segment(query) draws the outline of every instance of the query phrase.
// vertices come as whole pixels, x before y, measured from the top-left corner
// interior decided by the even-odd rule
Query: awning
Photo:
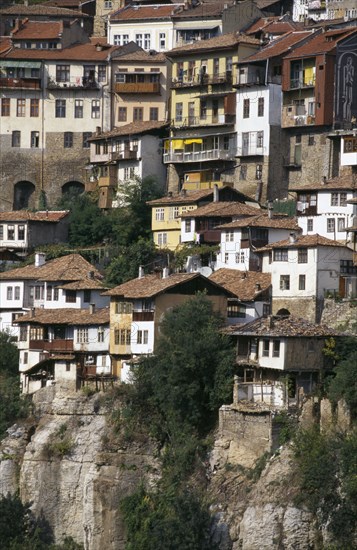
[[[26,61],[12,60],[6,59],[8,60],[0,60],[0,67],[5,67],[24,68],[40,68],[42,63],[41,61]]]
[[[207,30],[211,30],[216,28],[219,27],[219,22],[207,23],[202,22],[200,26],[196,25],[190,20],[190,21],[178,23],[178,26],[175,26],[174,30],[177,31],[188,30],[192,32],[192,33]]]
[[[173,139],[171,142],[172,148],[175,149],[184,149],[184,143],[185,143],[183,139]]]
[[[194,143],[198,144],[202,144],[203,143],[203,139],[199,138],[195,138],[191,139],[188,139],[184,140],[184,144],[187,145],[194,144]]]

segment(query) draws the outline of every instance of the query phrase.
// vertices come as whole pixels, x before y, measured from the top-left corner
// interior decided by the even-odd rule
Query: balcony
[[[99,83],[94,79],[90,77],[75,77],[70,79],[66,81],[60,81],[49,79],[47,83],[47,89],[74,89],[78,88],[85,89],[99,89]]]
[[[266,147],[253,144],[252,144],[238,148],[237,152],[237,156],[241,157],[242,156],[264,156],[266,153]]]
[[[41,78],[10,78],[6,77],[4,78],[0,78],[0,89],[32,89],[37,90],[41,89]]]
[[[172,80],[171,87],[172,89],[180,88],[184,88],[191,87],[212,85],[221,84],[227,84],[232,85],[232,71],[227,71],[223,73],[211,74],[188,75],[184,75],[181,77]]]
[[[122,151],[115,151],[110,153],[110,160],[112,161],[125,160],[138,160],[138,151],[134,150],[126,149]]]
[[[143,93],[160,94],[160,82],[136,82],[120,83],[116,82],[114,88],[116,93],[121,93],[134,94]]]
[[[133,311],[133,322],[146,321],[153,321],[154,319],[154,311]]]
[[[211,244],[209,243],[217,244],[221,242],[221,231],[219,230],[206,230],[200,232],[200,243],[206,243]]]
[[[52,352],[66,352],[73,351],[73,340],[60,339],[56,339],[51,341],[45,340],[30,340],[29,345],[29,350],[38,350]]]
[[[308,80],[305,80],[301,78],[295,79],[291,79],[290,82],[290,89],[295,89],[308,88],[315,87],[315,77],[312,78]]]
[[[282,128],[300,126],[306,126],[315,125],[315,116],[311,114],[310,115],[306,114],[306,110],[304,106],[289,105],[282,108]]]
[[[236,151],[232,149],[224,150],[226,149],[213,149],[209,150],[205,150],[186,152],[175,152],[171,151],[163,154],[163,163],[188,162],[196,162],[216,160],[234,160],[236,155]]]
[[[230,125],[235,123],[235,114],[221,114],[217,115],[207,115],[200,117],[190,116],[188,117],[172,119],[171,126],[176,128],[191,127],[207,126],[214,125]]]

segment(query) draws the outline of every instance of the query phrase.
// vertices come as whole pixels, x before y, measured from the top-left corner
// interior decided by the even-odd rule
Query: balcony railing
[[[223,73],[211,74],[189,75],[184,75],[172,80],[171,88],[181,88],[190,87],[211,85],[220,84],[232,84],[232,71],[227,71]]]
[[[115,83],[115,93],[132,93],[134,94],[139,93],[145,93],[160,94],[160,82],[134,82],[132,83]]]
[[[34,350],[40,350],[52,352],[55,351],[61,352],[66,351],[73,351],[73,340],[61,339],[56,339],[51,341],[45,340],[30,340],[29,349]]]
[[[218,115],[208,115],[201,117],[192,116],[180,118],[172,119],[171,124],[172,127],[182,127],[203,126],[214,125],[235,124],[235,114],[220,114]]]
[[[290,89],[296,89],[314,87],[315,85],[315,77],[305,81],[301,78],[295,79],[291,79],[290,82]]]
[[[114,161],[121,160],[137,160],[138,158],[138,152],[135,150],[125,149],[127,150],[119,151],[115,151],[110,153],[110,160]]]
[[[221,231],[219,230],[208,230],[204,231],[200,231],[200,242],[203,243],[220,243],[221,239]]]
[[[77,77],[69,79],[68,81],[60,81],[49,79],[47,83],[47,89],[59,89],[68,88],[72,89],[74,88],[95,89],[99,89],[99,83],[94,79],[90,77]]]
[[[304,126],[311,125],[315,125],[315,116],[311,114],[311,115],[307,114],[304,106],[299,106],[292,105],[283,107],[282,116],[282,127]]]
[[[7,89],[15,88],[18,89],[41,89],[41,79],[37,78],[10,78],[4,77],[6,78],[0,78],[0,89],[6,88]]]
[[[255,145],[251,144],[253,145],[249,145],[238,148],[237,152],[237,156],[262,156],[266,154],[266,147],[262,146]]]
[[[234,160],[237,152],[233,149],[224,150],[226,149],[212,149],[210,150],[206,150],[187,152],[172,152],[164,153],[163,158],[163,163],[182,162],[196,162],[214,160]]]
[[[152,311],[133,311],[133,321],[153,321],[154,319],[154,312]]]

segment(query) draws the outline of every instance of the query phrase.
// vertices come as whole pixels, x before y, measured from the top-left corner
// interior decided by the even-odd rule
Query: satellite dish
[[[212,269],[211,268],[207,266],[204,266],[200,268],[199,267],[198,271],[200,274],[208,278],[212,273]]]

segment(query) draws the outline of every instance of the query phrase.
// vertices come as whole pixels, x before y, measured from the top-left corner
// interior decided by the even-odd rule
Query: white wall
[[[108,21],[108,42],[114,45],[114,35],[121,35],[125,34],[129,36],[129,42],[131,41],[136,42],[136,34],[150,34],[150,48],[145,48],[144,42],[141,47],[146,50],[167,51],[174,47],[174,39],[173,22],[169,21],[154,21],[148,20],[145,22],[135,22],[131,21],[127,23],[123,22],[112,22]],[[160,48],[160,33],[166,33],[166,48]]]
[[[154,321],[133,321],[131,325],[131,352],[136,355],[149,354],[153,352],[154,344]],[[137,337],[138,331],[145,331],[146,329],[148,332],[148,344],[137,344]]]
[[[74,351],[82,351],[91,352],[108,351],[109,349],[109,324],[105,326],[103,324],[99,327],[104,329],[104,342],[98,342],[98,325],[90,326],[82,326],[84,327],[76,326],[74,328],[73,343]],[[88,329],[88,343],[78,343],[78,331],[86,328]]]

